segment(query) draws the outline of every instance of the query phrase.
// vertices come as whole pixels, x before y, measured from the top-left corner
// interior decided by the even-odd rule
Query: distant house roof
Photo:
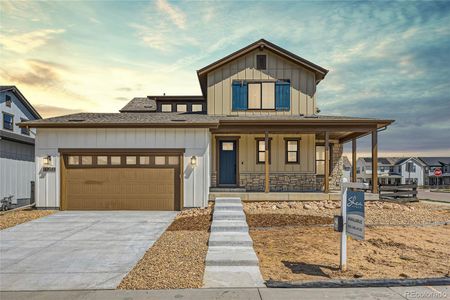
[[[161,96],[156,96],[138,97],[134,98],[123,107],[119,112],[151,112],[157,110],[157,101],[174,101],[174,102],[178,101],[182,102],[199,101],[205,101],[205,98],[202,96],[193,96],[189,95],[183,96],[182,95],[178,96],[169,96],[163,95]]]
[[[238,58],[256,49],[267,49],[287,59],[312,71],[316,74],[317,83],[321,81],[325,77],[328,72],[328,70],[305,59],[295,54],[272,43],[264,39],[261,39],[241,49],[236,51],[231,54],[212,63],[198,70],[197,73],[202,91],[203,95],[206,95],[207,75],[209,72],[220,67],[225,64]]]
[[[347,156],[343,156],[342,159],[343,157],[343,165],[344,169],[350,169],[352,165]]]
[[[36,119],[40,119],[42,118],[40,114],[37,111],[28,101],[25,97],[16,86],[12,85],[6,86],[0,86],[0,92],[3,92],[10,91],[16,95],[16,96],[29,111]]]
[[[418,157],[420,160],[428,166],[440,166],[450,164],[450,157]]]

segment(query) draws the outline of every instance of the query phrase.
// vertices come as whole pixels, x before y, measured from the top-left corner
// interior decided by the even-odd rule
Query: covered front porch
[[[220,196],[238,196],[245,200],[251,201],[256,200],[332,200],[338,199],[343,165],[342,155],[344,143],[352,142],[352,180],[356,180],[356,168],[357,138],[368,135],[372,135],[372,168],[377,170],[378,144],[378,131],[391,123],[390,121],[368,119],[342,118],[330,118],[318,117],[312,118],[299,117],[280,120],[270,120],[266,121],[247,119],[221,121],[219,127],[211,130],[212,157],[211,174],[210,200]],[[378,185],[373,185],[371,189],[373,194],[378,194]],[[375,171],[371,182],[379,182]]]

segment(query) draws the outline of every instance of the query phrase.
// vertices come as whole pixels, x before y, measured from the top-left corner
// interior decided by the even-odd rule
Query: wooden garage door
[[[61,208],[69,210],[180,210],[180,156],[174,155],[123,154],[123,155],[101,153],[96,155],[78,154],[65,155],[63,160],[62,193],[63,199]]]

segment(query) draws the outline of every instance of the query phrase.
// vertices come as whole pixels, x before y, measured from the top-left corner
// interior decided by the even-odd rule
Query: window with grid
[[[299,139],[286,139],[286,163],[299,163]]]
[[[263,139],[258,139],[256,140],[257,152],[256,163],[259,164],[265,163],[266,156],[265,153],[265,140]],[[268,148],[269,152],[269,163],[271,163],[271,142],[269,138]]]

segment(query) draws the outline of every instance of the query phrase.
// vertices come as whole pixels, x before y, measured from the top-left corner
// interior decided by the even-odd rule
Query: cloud
[[[156,4],[158,9],[167,15],[176,26],[181,29],[185,29],[186,27],[186,15],[178,8],[177,7],[170,4],[165,0],[157,0]]]
[[[82,110],[55,106],[48,105],[42,104],[35,104],[34,106],[35,108],[40,114],[44,118],[45,118],[64,115],[82,112]]]
[[[18,34],[14,32],[9,32],[8,34],[0,33],[0,44],[6,49],[13,52],[24,54],[45,45],[49,43],[50,40],[54,39],[56,35],[63,33],[66,30],[62,29],[43,29],[39,30],[35,30],[27,33]]]

